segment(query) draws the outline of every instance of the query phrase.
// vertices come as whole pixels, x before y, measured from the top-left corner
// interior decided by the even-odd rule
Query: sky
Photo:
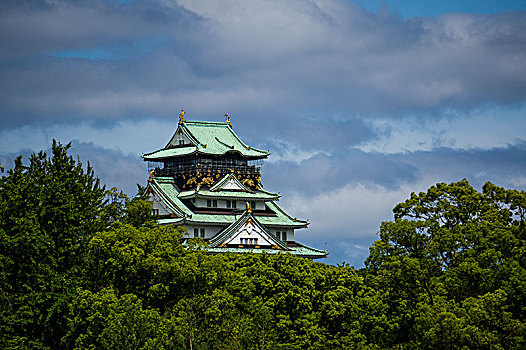
[[[296,233],[299,242],[330,251],[329,257],[322,262],[362,267],[382,221],[392,220],[392,208],[415,192],[424,191],[436,182],[454,182],[466,178],[479,191],[486,180],[507,188],[526,190],[526,0],[474,0],[456,1],[402,0],[247,0],[176,0],[4,0],[0,4],[0,163],[8,169],[16,156],[49,149],[53,138],[63,143],[72,142],[71,153],[92,164],[104,183],[134,196],[137,182],[144,185],[148,179],[147,167],[139,155],[164,147],[175,130],[181,108],[188,119],[222,121],[228,111],[235,132],[249,145],[272,152],[263,169],[263,184],[267,190],[281,193],[280,205],[294,216],[311,221],[309,228]]]

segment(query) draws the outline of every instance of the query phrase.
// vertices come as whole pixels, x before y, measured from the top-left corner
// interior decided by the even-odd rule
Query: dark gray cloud
[[[391,156],[393,161],[405,163],[418,169],[417,176],[421,178],[435,178],[443,182],[456,181],[466,177],[472,185],[480,189],[487,180],[504,187],[526,189],[526,141],[519,141],[506,147],[487,149],[475,149],[465,150],[441,148],[430,151],[423,151]]]
[[[487,181],[491,181],[502,186],[513,188],[524,185],[526,181],[526,142],[520,141],[506,147],[487,149],[471,149],[467,150],[446,148],[438,148],[431,151],[421,151],[391,154],[384,154],[353,149],[331,155],[321,154],[300,162],[289,161],[267,162],[264,167],[264,180],[267,187],[277,190],[281,187],[288,193],[297,192],[309,197],[336,190],[346,186],[360,183],[383,187],[389,190],[396,190],[409,184],[416,184],[422,181],[451,182],[466,178],[475,186],[479,188]]]
[[[359,183],[380,185],[390,189],[399,188],[401,184],[418,181],[419,168],[405,161],[400,161],[389,155],[374,153],[366,153],[362,151],[353,149],[334,155],[319,154],[298,164],[290,161],[267,162],[264,167],[264,175],[263,179],[266,186],[278,190],[280,186],[289,193],[294,191],[303,193],[309,196],[317,195],[321,193],[335,190],[348,184]]]
[[[107,188],[116,187],[123,191],[131,197],[137,193],[137,184],[144,186],[147,184],[148,174],[146,163],[138,156],[126,155],[118,151],[107,149],[88,143],[73,141],[70,154],[77,154],[84,165],[89,161],[101,181]]]
[[[105,1],[56,1],[44,2],[3,2],[0,17],[0,89],[0,114],[4,127],[44,120],[77,122],[84,119],[115,120],[123,118],[171,117],[183,107],[198,115],[230,111],[250,120],[253,115],[264,115],[272,122],[287,120],[301,121],[298,116],[311,115],[324,117],[338,115],[344,119],[455,108],[467,108],[491,101],[509,103],[524,101],[526,88],[526,11],[486,15],[449,14],[435,18],[403,19],[388,13],[373,14],[349,1],[250,1],[239,7],[239,2],[213,2],[134,1],[123,4]]]

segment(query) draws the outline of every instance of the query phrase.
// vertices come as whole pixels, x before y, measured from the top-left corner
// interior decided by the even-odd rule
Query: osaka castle
[[[153,204],[154,213],[158,216],[158,225],[173,225],[186,227],[188,232],[186,238],[201,238],[205,243],[207,254],[214,254],[226,252],[288,253],[312,259],[326,257],[327,252],[306,246],[296,241],[296,231],[307,227],[310,222],[292,217],[278,205],[280,195],[264,189],[261,180],[261,168],[265,159],[269,156],[269,152],[248,146],[237,136],[232,127],[228,113],[224,122],[199,121],[186,120],[182,111],[177,129],[165,147],[142,156],[147,163],[150,173],[146,193]]]

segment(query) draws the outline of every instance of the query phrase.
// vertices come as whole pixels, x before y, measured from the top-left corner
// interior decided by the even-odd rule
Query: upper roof
[[[227,117],[227,121],[223,122],[199,121],[188,121],[183,118],[184,110],[180,117],[179,125],[174,134],[166,146],[162,149],[141,156],[146,160],[160,160],[168,158],[177,157],[198,153],[208,155],[223,155],[229,152],[237,153],[249,159],[262,159],[268,157],[269,152],[251,147],[245,144],[235,133],[232,128],[229,117]],[[181,145],[177,142],[183,138],[186,142]]]

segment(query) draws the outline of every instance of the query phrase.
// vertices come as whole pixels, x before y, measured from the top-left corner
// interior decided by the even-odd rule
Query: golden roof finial
[[[150,183],[153,179],[155,175],[154,176],[155,170],[151,170],[150,173],[149,180],[148,180]]]
[[[228,111],[225,115],[226,118],[225,123],[231,124],[229,123],[231,123],[230,118],[229,114],[228,116]]]
[[[252,211],[250,205],[250,203],[248,202],[246,202],[246,211],[247,209],[248,213],[251,213]]]
[[[181,113],[179,117],[180,118],[179,120],[179,124],[181,124],[185,121],[184,114],[187,114],[183,111],[185,110],[181,110]]]

